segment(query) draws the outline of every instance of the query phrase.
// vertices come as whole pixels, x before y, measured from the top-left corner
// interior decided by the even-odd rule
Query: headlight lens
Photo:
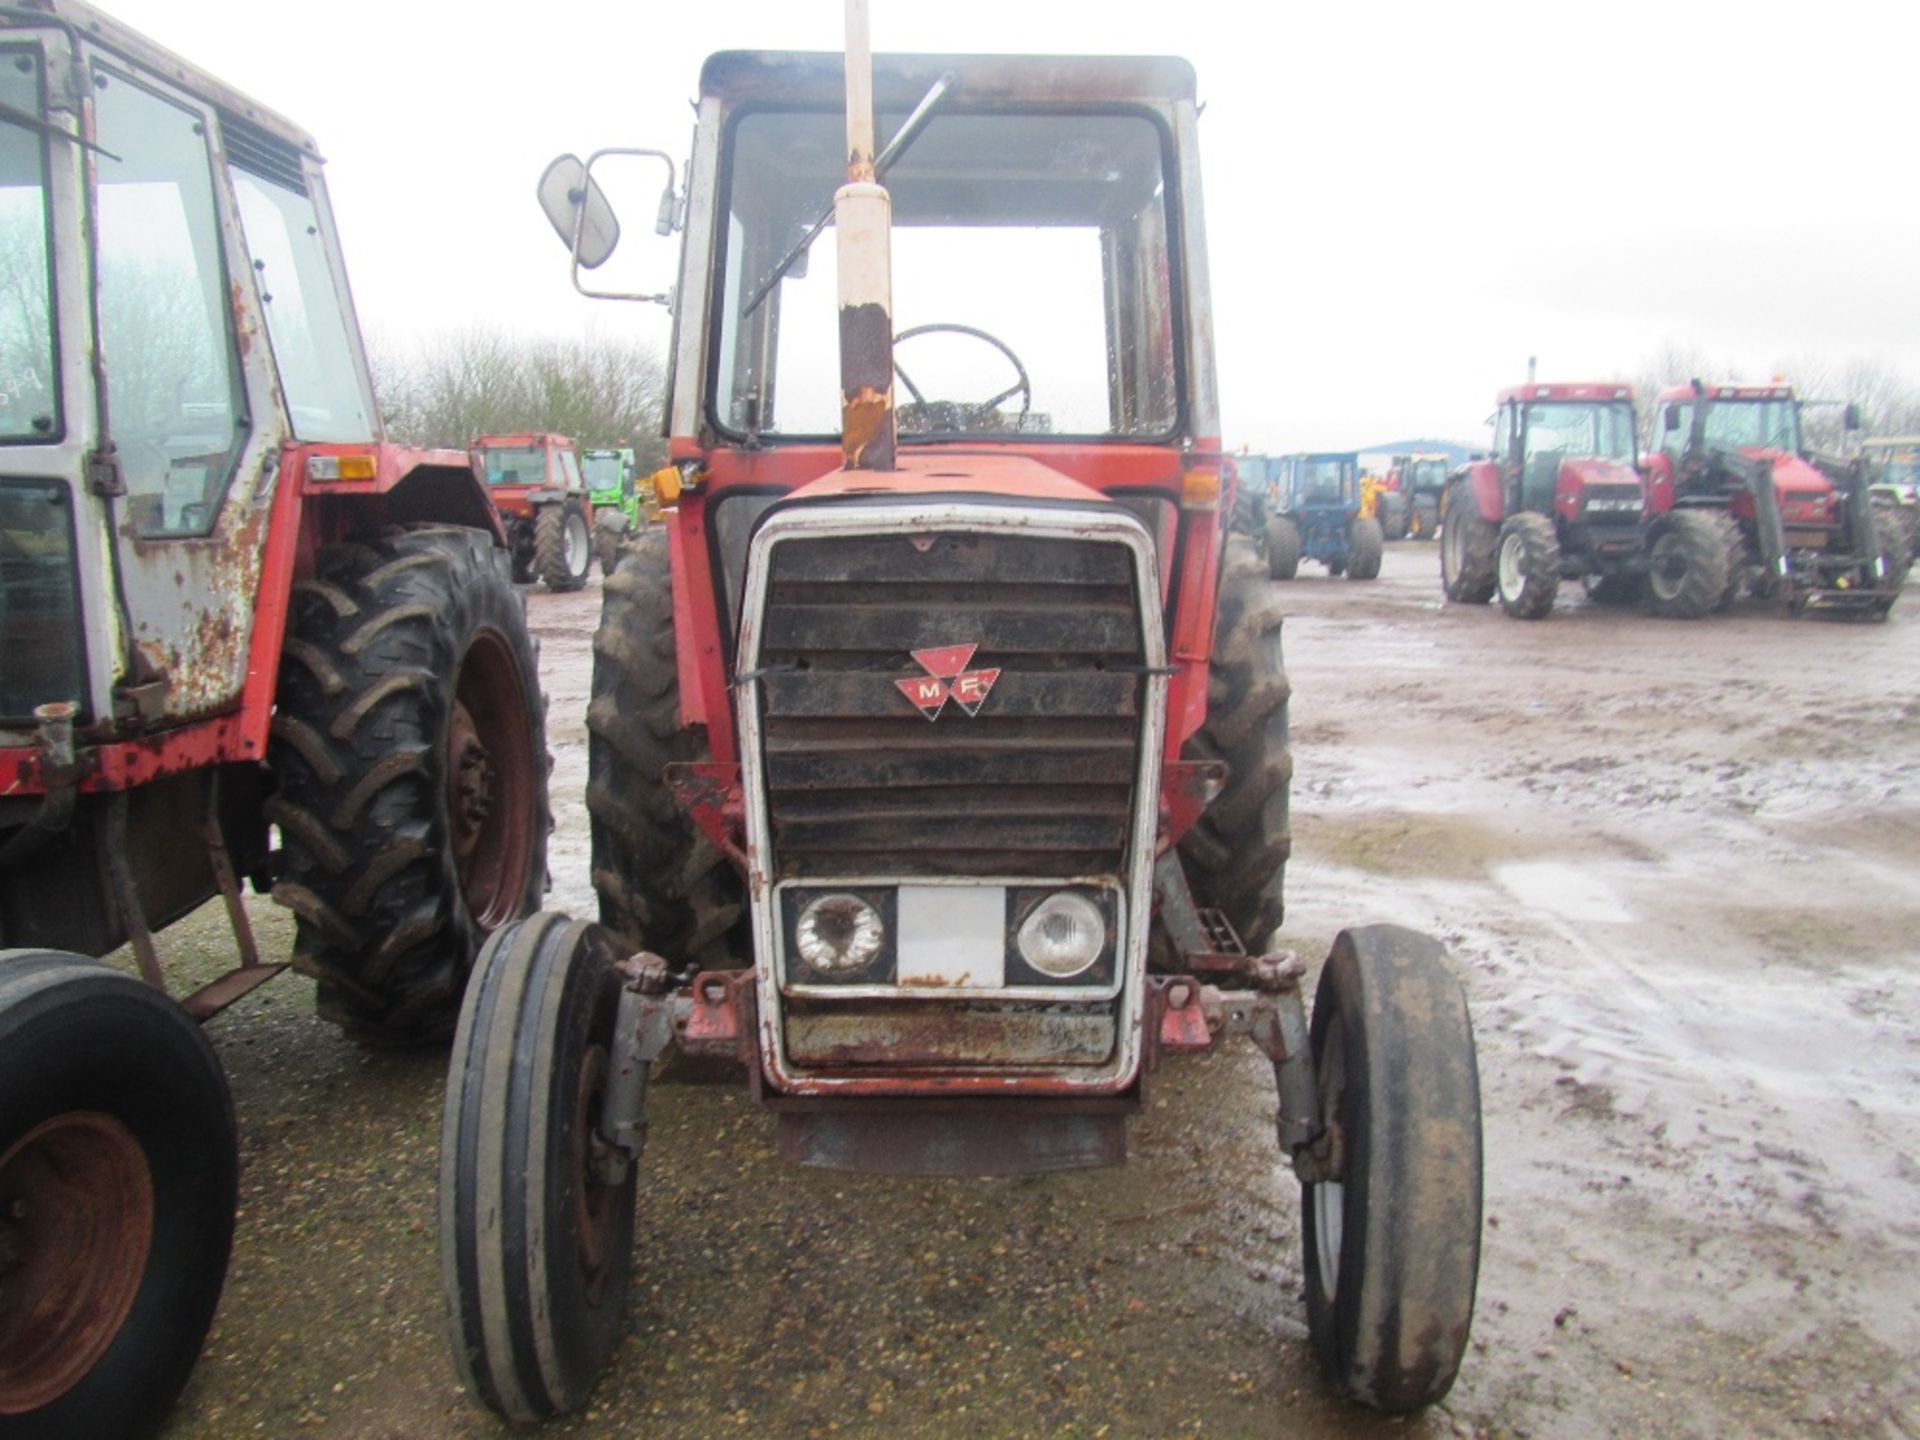
[[[1098,906],[1085,896],[1071,892],[1060,892],[1047,897],[1031,910],[1019,928],[1016,942],[1022,959],[1036,971],[1053,979],[1068,979],[1090,968],[1100,958],[1106,943],[1106,924]]]
[[[885,938],[885,928],[877,909],[865,900],[850,893],[832,893],[812,899],[799,913],[795,929],[795,945],[804,964],[825,975],[846,975],[865,968],[880,954]]]

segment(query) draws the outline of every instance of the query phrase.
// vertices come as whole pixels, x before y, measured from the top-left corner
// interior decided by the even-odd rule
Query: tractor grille
[[[1139,758],[1143,652],[1130,551],[1120,543],[964,533],[788,539],[774,547],[760,659],[764,761],[774,874],[779,878],[831,875],[1079,876],[1123,872]],[[976,644],[968,670],[1000,670],[976,715],[949,699],[932,722],[894,682],[929,676],[911,652]]]

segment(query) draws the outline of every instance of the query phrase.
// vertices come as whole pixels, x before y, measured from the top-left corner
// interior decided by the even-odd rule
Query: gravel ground
[[[1286,586],[1298,780],[1287,940],[1316,961],[1341,924],[1388,918],[1444,935],[1467,986],[1478,1032],[1487,1118],[1487,1240],[1473,1346],[1448,1404],[1410,1421],[1385,1422],[1327,1398],[1305,1344],[1296,1189],[1274,1163],[1272,1075],[1251,1051],[1171,1064],[1157,1077],[1125,1170],[1018,1179],[899,1181],[790,1169],[772,1157],[771,1124],[735,1085],[657,1089],[628,1336],[590,1411],[550,1431],[581,1436],[1523,1436],[1920,1434],[1920,1206],[1920,1011],[1912,965],[1920,951],[1920,596],[1885,626],[1789,621],[1754,609],[1691,626],[1567,599],[1544,625],[1440,605],[1433,547],[1397,544],[1374,585],[1308,574]],[[242,1133],[242,1207],[231,1273],[213,1336],[167,1435],[491,1436],[505,1432],[457,1388],[443,1333],[434,1208],[443,1057],[363,1051],[312,1017],[310,985],[289,975],[210,1024],[234,1085]],[[587,914],[583,715],[597,588],[572,596],[529,595],[550,699],[556,823],[551,904]],[[216,912],[203,912],[162,939],[184,975],[217,969],[230,949]],[[262,902],[263,948],[285,953],[289,927]]]

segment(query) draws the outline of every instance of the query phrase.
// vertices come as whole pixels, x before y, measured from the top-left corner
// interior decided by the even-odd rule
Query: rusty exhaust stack
[[[841,387],[843,399],[843,464],[847,469],[893,470],[897,443],[894,408],[890,276],[890,195],[876,179],[872,73],[867,0],[846,0],[846,76],[848,163],[847,182],[834,195],[838,264]]]

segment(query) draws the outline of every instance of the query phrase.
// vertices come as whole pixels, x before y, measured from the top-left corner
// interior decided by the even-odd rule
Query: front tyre
[[[198,1359],[222,1289],[234,1226],[237,1176],[235,1121],[226,1080],[211,1046],[185,1011],[158,990],[92,960],[58,951],[0,951],[0,1429],[10,1440],[147,1433],[158,1428]]]
[[[1699,619],[1725,606],[1731,598],[1729,526],[1726,518],[1716,513],[1683,510],[1672,513],[1656,535],[1649,553],[1648,596],[1653,613],[1667,619]]]
[[[549,592],[570,592],[584,588],[592,556],[592,548],[587,520],[581,505],[570,501],[541,507],[535,518],[534,553],[534,570]]]
[[[1270,579],[1290,581],[1296,578],[1301,557],[1301,536],[1297,526],[1293,520],[1285,516],[1275,516],[1267,523],[1267,555]]]
[[[1485,604],[1495,592],[1495,554],[1498,536],[1497,526],[1481,517],[1475,496],[1466,481],[1454,481],[1446,489],[1441,512],[1440,553],[1443,588],[1447,600],[1458,603]]]
[[[1468,1342],[1477,1284],[1482,1198],[1481,1116],[1474,1040],[1464,996],[1437,941],[1401,926],[1376,925],[1340,932],[1320,977],[1310,1027],[1311,1050],[1335,1175],[1302,1187],[1304,1268],[1310,1336],[1323,1368],[1345,1396],[1389,1413],[1413,1412],[1446,1396]]]
[[[542,700],[524,606],[487,534],[468,527],[398,529],[321,551],[313,580],[296,582],[268,758],[280,786],[266,811],[284,839],[285,869],[272,895],[297,916],[293,964],[317,980],[320,1015],[364,1038],[408,1042],[443,1040],[453,1029],[469,967],[488,933],[536,906],[544,883],[549,817]]]
[[[1529,620],[1543,619],[1551,612],[1560,582],[1560,550],[1552,519],[1539,513],[1523,512],[1508,517],[1500,528],[1496,564],[1496,588],[1501,609],[1512,618]]]
[[[1380,522],[1370,517],[1355,518],[1350,527],[1347,566],[1348,578],[1357,581],[1374,580],[1379,575],[1384,552],[1384,539]]]
[[[462,1013],[450,1065],[443,1124],[439,1197],[442,1270],[456,1368],[468,1391],[510,1421],[536,1421],[576,1410],[585,1402],[622,1333],[624,1305],[630,1284],[638,1165],[611,1181],[596,1134],[607,1087],[621,984],[611,940],[598,926],[542,911],[497,932],[480,956]]]

